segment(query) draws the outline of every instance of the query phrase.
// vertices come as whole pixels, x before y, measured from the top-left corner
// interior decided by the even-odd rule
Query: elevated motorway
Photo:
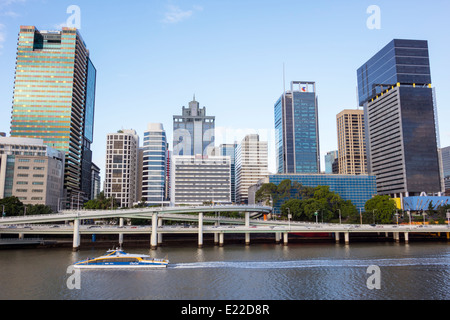
[[[409,242],[409,233],[446,233],[449,240],[450,229],[449,225],[434,225],[430,226],[414,225],[364,225],[313,223],[273,220],[251,219],[252,216],[271,212],[272,207],[248,206],[209,206],[203,207],[149,208],[139,209],[104,211],[68,211],[57,214],[36,216],[12,217],[0,219],[0,234],[38,235],[59,234],[73,235],[73,250],[78,250],[80,243],[80,234],[119,234],[119,244],[123,243],[123,234],[150,234],[151,249],[155,249],[161,243],[163,234],[198,234],[198,247],[203,247],[203,234],[214,234],[214,241],[223,246],[225,234],[245,234],[245,243],[250,244],[250,235],[259,233],[274,234],[277,242],[283,241],[287,245],[289,234],[314,233],[334,233],[336,242],[340,242],[340,235],[344,235],[345,243],[349,244],[351,233],[391,233],[396,241],[400,241],[400,234],[403,234],[404,241]],[[118,226],[106,225],[101,226],[83,225],[79,221],[86,220],[105,219],[107,218],[119,218],[120,222]],[[145,226],[124,226],[124,218],[141,218],[151,220],[151,225]],[[183,225],[163,226],[163,220],[191,222],[190,226]],[[230,218],[219,214],[226,212],[243,212],[243,218]],[[50,224],[63,221],[71,223],[62,225]]]
[[[63,211],[57,214],[29,216],[25,216],[7,217],[0,219],[0,225],[15,225],[24,224],[51,223],[78,220],[92,220],[112,218],[134,218],[151,219],[155,214],[159,217],[166,220],[193,221],[198,221],[198,216],[189,217],[189,215],[197,215],[200,213],[206,213],[213,214],[217,213],[236,212],[249,213],[253,216],[272,212],[272,207],[260,206],[247,206],[232,205],[228,206],[209,206],[169,207],[159,207],[132,209],[114,210],[81,210]]]

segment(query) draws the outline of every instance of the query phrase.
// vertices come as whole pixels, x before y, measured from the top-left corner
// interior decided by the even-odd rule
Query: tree
[[[8,197],[1,199],[0,200],[0,209],[3,210],[3,205],[5,214],[6,217],[22,215],[24,214],[24,205],[17,197],[13,196],[12,197]]]
[[[374,223],[379,222],[377,223],[387,224],[392,222],[393,215],[397,209],[395,201],[391,199],[388,195],[378,195],[367,201],[365,205],[365,209],[366,213],[372,214],[374,221],[372,220]]]

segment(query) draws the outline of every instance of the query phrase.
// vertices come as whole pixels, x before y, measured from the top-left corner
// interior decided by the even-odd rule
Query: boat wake
[[[253,261],[249,262],[235,261],[198,262],[188,263],[176,263],[169,265],[169,269],[196,269],[219,268],[252,269],[300,269],[304,268],[343,267],[364,267],[366,268],[371,265],[376,265],[380,267],[392,267],[415,266],[440,266],[450,268],[450,259],[439,257],[441,258],[396,259],[355,260],[341,259],[315,260],[281,261]]]

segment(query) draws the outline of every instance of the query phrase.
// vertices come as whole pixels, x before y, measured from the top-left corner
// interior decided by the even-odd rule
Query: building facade
[[[344,200],[350,200],[356,207],[360,212],[360,210],[364,212],[365,203],[377,194],[376,185],[376,177],[372,175],[351,175],[329,174],[278,174],[274,175],[271,175],[259,182],[259,186],[263,183],[273,183],[278,186],[283,180],[291,180],[291,182],[297,182],[304,186],[310,187],[325,186],[330,186],[330,191],[335,192]],[[274,205],[274,212],[279,214],[282,203],[280,201]],[[254,189],[254,193],[258,190]]]
[[[333,166],[338,159],[338,150],[334,150],[334,151],[327,152],[327,153],[325,156],[325,172],[326,174],[339,173],[333,171]]]
[[[166,186],[167,164],[167,142],[166,133],[162,124],[160,123],[150,123],[144,133],[142,169],[142,200],[146,202],[149,205],[161,205],[166,200]]]
[[[90,59],[89,52],[78,30],[71,28],[64,28],[60,31],[39,31],[33,26],[21,26],[18,41],[11,127],[11,137],[17,137],[42,139],[45,144],[64,153],[65,157],[65,169],[64,186],[66,198],[70,198],[74,194],[78,195],[81,193],[84,200],[88,200],[91,194],[91,166],[92,158],[91,145],[93,138],[96,80],[96,70]]]
[[[173,156],[171,159],[171,195],[170,200],[172,205],[188,204],[201,205],[206,202],[210,202],[216,204],[231,204],[231,160],[229,156],[213,156],[211,157],[198,155],[196,156]]]
[[[211,154],[213,148],[215,143],[215,116],[206,116],[206,107],[200,108],[199,102],[196,101],[194,95],[194,99],[189,104],[189,108],[183,107],[182,110],[182,115],[177,116],[173,116],[173,156],[189,156],[202,155],[206,156]]]
[[[286,92],[279,98],[274,107],[275,115],[276,160],[278,173],[320,173],[320,158],[319,137],[318,114],[318,100],[316,94],[316,86],[314,82],[307,82],[295,81],[291,83],[291,90]]]
[[[258,134],[252,134],[246,136],[236,148],[236,166],[235,171],[236,193],[236,203],[240,203],[243,204],[248,203],[248,188],[256,183],[260,179],[268,175],[268,143],[265,141],[260,141]]]
[[[138,160],[139,138],[135,130],[120,130],[116,133],[107,134],[107,144],[106,159],[105,178],[104,189],[105,197],[113,199],[119,207],[127,208],[132,207],[134,203],[138,201],[137,197],[138,179]]]
[[[395,39],[376,54],[357,70],[360,105],[364,107],[365,117],[368,172],[377,175],[377,186],[379,194],[385,194],[400,198],[418,195],[425,193],[432,194],[441,192],[441,178],[438,150],[438,134],[436,128],[437,117],[435,112],[434,93],[432,88],[428,46],[427,41],[417,40],[405,40]]]
[[[42,139],[16,138],[12,138],[0,137],[0,198],[4,198],[14,196],[25,204],[35,205],[40,204],[48,206],[56,213],[63,204],[64,156],[62,152],[47,146]]]
[[[367,162],[365,140],[364,117],[364,110],[360,109],[347,109],[340,112],[337,116],[338,151],[339,153],[338,158],[339,174],[367,174]]]

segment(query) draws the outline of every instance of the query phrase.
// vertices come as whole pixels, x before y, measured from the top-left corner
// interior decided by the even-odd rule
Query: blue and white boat
[[[115,250],[109,250],[106,255],[95,258],[89,258],[78,262],[73,265],[74,268],[79,269],[131,269],[154,268],[166,268],[170,262],[166,259],[156,259],[151,257],[147,255],[135,254],[129,254],[120,249]]]

